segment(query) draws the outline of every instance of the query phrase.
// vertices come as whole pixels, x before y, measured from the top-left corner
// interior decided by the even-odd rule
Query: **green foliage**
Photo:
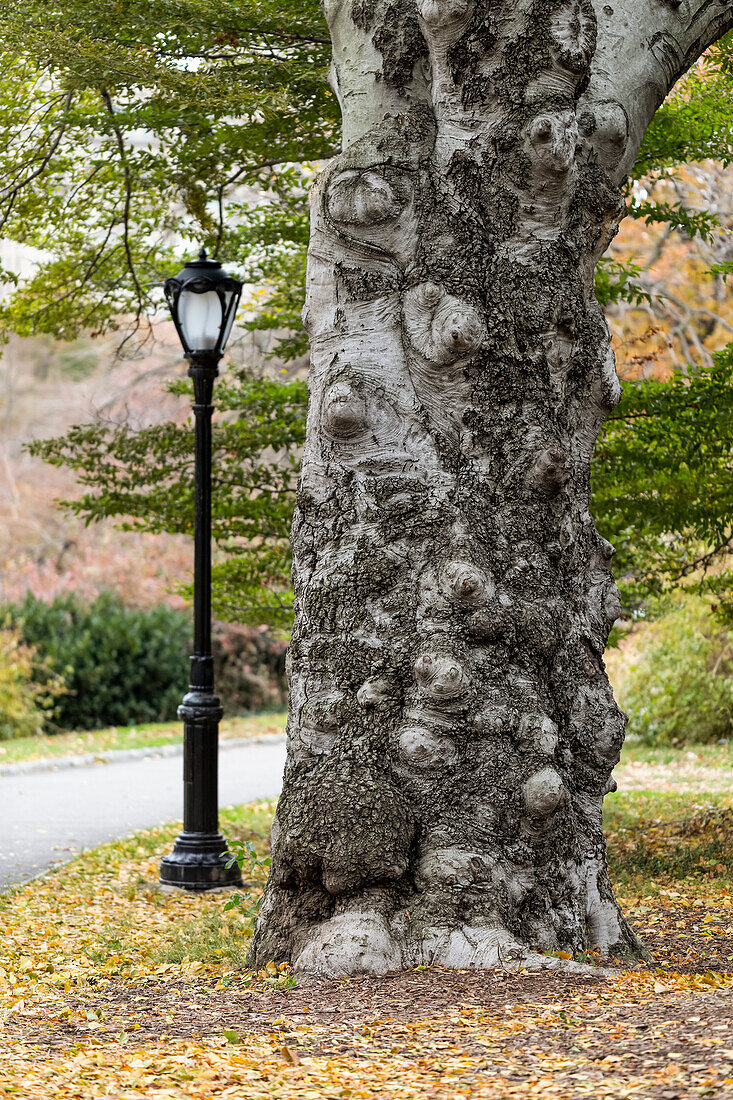
[[[18,629],[0,628],[0,740],[37,736],[42,733],[47,722],[52,716],[65,689],[63,682],[59,677],[54,676],[49,668],[40,665],[33,649],[22,642]],[[43,683],[38,683],[35,676],[42,671]]]
[[[719,276],[726,283],[733,274],[733,261],[725,261],[711,265],[710,274],[714,276]]]
[[[230,868],[236,863],[241,871],[246,869],[248,877],[258,880],[262,883],[266,882],[272,859],[268,856],[261,859],[254,844],[250,841],[241,841],[235,840],[230,845],[231,854],[226,866]],[[243,893],[235,892],[225,904],[224,911],[237,910],[243,915],[250,931],[254,931],[254,927],[261,903],[262,896],[255,898],[249,893]]]
[[[665,224],[678,231],[682,231],[690,237],[700,236],[705,240],[710,240],[715,229],[721,227],[718,218],[707,210],[693,211],[679,202],[675,204],[645,201],[638,201],[629,206],[629,214],[639,220],[644,220],[646,224],[660,223]]]
[[[104,726],[173,719],[187,682],[186,652],[190,634],[189,614],[162,605],[149,610],[127,609],[113,593],[103,593],[88,606],[73,596],[58,597],[48,605],[28,593],[23,603],[6,608],[8,621],[14,625],[25,644],[33,647],[44,663],[33,668],[33,677],[45,690],[50,678],[62,678],[67,691],[56,707],[55,723],[62,729],[94,729]]]
[[[615,568],[627,604],[633,605],[690,575],[699,584],[698,572],[730,549],[733,532],[733,345],[715,357],[714,367],[689,376],[678,374],[669,382],[627,383],[623,400],[602,431],[593,464],[593,512],[601,532],[618,548]],[[214,535],[222,552],[213,572],[216,612],[223,618],[288,627],[292,613],[290,530],[300,454],[305,432],[306,388],[303,382],[283,382],[232,372],[221,384],[222,417],[215,430]],[[191,426],[170,423],[138,431],[96,425],[78,427],[59,439],[35,443],[31,450],[53,464],[72,466],[86,491],[67,506],[89,521],[108,518],[140,530],[190,532],[192,520],[193,451]],[[723,595],[732,578],[717,571],[705,582]],[[188,385],[178,382],[172,388],[184,395]]]
[[[733,631],[719,623],[711,614],[709,600],[687,594],[677,607],[656,622],[645,626],[638,657],[627,669],[618,687],[619,702],[630,716],[629,732],[638,735],[646,742],[657,744],[707,743],[730,737],[733,732]]]
[[[271,857],[260,857],[254,844],[250,841],[243,841],[235,840],[230,844],[231,855],[227,862],[227,867],[231,868],[236,863],[241,872],[246,868],[251,875],[267,878],[271,864]]]
[[[213,574],[215,612],[224,618],[287,626],[292,612],[290,526],[305,426],[306,385],[299,381],[282,382],[232,370],[217,384],[216,399],[220,413],[214,430],[213,535],[222,553]],[[109,429],[104,425],[77,426],[61,438],[34,443],[30,450],[52,464],[70,466],[87,492],[65,506],[90,522],[113,517],[126,529],[191,533],[193,525],[193,425],[170,422],[136,432],[126,427]],[[190,397],[189,382],[171,384],[171,391]]]
[[[308,229],[307,190],[314,162],[338,152],[340,121],[337,102],[327,84],[331,41],[317,0],[168,0],[148,6],[124,0],[111,5],[102,0],[29,0],[21,4],[0,0],[0,51],[5,61],[0,78],[0,168],[6,184],[0,193],[0,227],[5,237],[45,250],[35,274],[21,283],[0,309],[0,324],[21,333],[50,332],[67,338],[86,330],[115,329],[123,315],[131,315],[142,332],[161,301],[156,289],[162,276],[178,266],[170,242],[174,233],[189,252],[198,242],[237,265],[248,283],[269,287],[253,326],[292,330],[279,349],[286,355],[303,354],[307,345],[300,326]],[[710,156],[727,163],[733,149],[730,102],[733,83],[730,36],[714,47],[662,105],[648,131],[632,177],[669,174],[677,165]],[[631,214],[695,232],[708,232],[710,219],[676,205],[633,201]],[[638,299],[632,278],[613,278],[610,291],[602,272],[598,291],[604,300]],[[252,208],[250,186],[262,188],[262,200]]]
[[[733,34],[729,34],[719,41],[676,87],[657,111],[648,128],[633,174],[636,179],[655,173],[666,172],[683,163],[713,158],[727,165],[733,160],[733,117],[730,106],[731,85],[733,81]]]
[[[637,305],[651,300],[649,293],[644,290],[639,280],[641,269],[631,261],[623,263],[603,256],[597,265],[594,277],[595,294],[600,304],[605,307],[623,300]]]
[[[733,344],[714,357],[714,368],[687,375],[678,372],[669,382],[651,381],[625,384],[623,399],[603,429],[592,465],[593,512],[601,532],[618,548],[614,568],[627,603],[635,605],[650,593],[659,592],[689,576],[699,583],[698,571],[709,567],[733,546]],[[719,590],[726,588],[727,576],[718,574],[709,581]]]
[[[731,108],[731,96],[733,92],[733,34],[729,34],[712,47],[703,58],[676,86],[655,114],[645,134],[643,143],[627,187],[630,215],[647,223],[665,224],[678,231],[708,239],[718,224],[716,217],[707,211],[692,211],[681,203],[673,204],[637,197],[634,184],[642,179],[648,182],[674,177],[675,169],[688,163],[712,158],[726,165],[733,162],[733,112]]]
[[[0,173],[0,226],[5,237],[44,250],[36,271],[0,307],[0,323],[19,333],[50,332],[68,339],[85,330],[115,330],[122,315],[133,315],[138,336],[147,334],[147,320],[161,300],[157,288],[162,277],[179,266],[170,241],[175,234],[189,251],[201,244],[238,266],[247,281],[275,280],[275,309],[295,319],[294,299],[301,293],[307,177],[294,164],[329,157],[338,149],[339,109],[326,80],[331,46],[317,0],[288,0],[285,13],[278,0],[167,0],[148,6],[126,0],[110,4],[103,0],[29,0],[21,5],[0,0]],[[264,189],[262,204],[253,212],[249,207],[251,186]]]

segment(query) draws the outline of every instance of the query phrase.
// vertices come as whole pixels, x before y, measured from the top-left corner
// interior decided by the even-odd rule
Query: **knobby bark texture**
[[[607,326],[593,291],[593,271],[626,210],[620,191],[651,117],[676,78],[733,22],[730,0],[347,0],[326,0],[334,50],[334,83],[344,115],[344,152],[327,168],[314,195],[305,322],[312,345],[308,431],[293,534],[297,617],[290,653],[291,701],[285,781],[272,834],[272,870],[253,941],[252,963],[290,958],[299,970],[319,976],[382,972],[423,964],[463,967],[548,963],[544,951],[634,956],[641,950],[617,906],[607,872],[601,814],[626,724],[607,680],[602,655],[620,604],[610,568],[614,548],[596,532],[589,510],[590,461],[597,433],[620,396]]]

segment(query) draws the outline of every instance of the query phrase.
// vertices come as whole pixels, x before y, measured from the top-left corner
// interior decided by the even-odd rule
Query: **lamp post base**
[[[162,884],[193,891],[203,891],[226,887],[242,886],[241,873],[236,863],[227,869],[226,863],[231,858],[226,841],[221,834],[183,833],[177,837],[172,853],[162,857],[160,865],[160,880]]]

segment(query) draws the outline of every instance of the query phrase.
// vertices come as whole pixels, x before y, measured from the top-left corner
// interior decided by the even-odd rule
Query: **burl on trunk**
[[[623,740],[625,719],[614,701],[601,658],[620,604],[610,568],[614,548],[597,533],[589,509],[589,463],[599,428],[620,397],[607,327],[593,290],[593,271],[625,211],[620,189],[649,121],[672,83],[733,20],[727,0],[383,0],[327,0],[334,52],[334,83],[344,113],[344,153],[326,169],[314,193],[306,320],[312,351],[307,439],[293,535],[297,613],[290,655],[291,698],[285,783],[272,834],[273,864],[253,943],[252,963],[291,958],[299,970],[322,976],[382,972],[423,963],[455,967],[548,963],[542,951],[634,956],[641,949],[619,910],[607,873],[600,811]]]

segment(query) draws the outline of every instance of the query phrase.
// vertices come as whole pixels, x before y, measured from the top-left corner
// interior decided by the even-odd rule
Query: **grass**
[[[6,973],[13,972],[20,980],[15,991],[25,992],[28,984],[58,988],[93,983],[113,975],[129,980],[144,979],[175,963],[182,973],[205,962],[209,972],[220,975],[243,966],[250,932],[248,919],[238,909],[223,913],[228,894],[197,895],[159,889],[158,880],[159,857],[170,848],[181,824],[175,823],[94,848],[40,880],[10,889],[0,897],[0,918],[6,931],[0,956],[0,990]],[[266,853],[275,801],[269,800],[221,811],[221,827],[230,840],[252,841],[261,857]],[[258,896],[263,883],[261,878],[245,888]]]
[[[696,794],[640,790],[609,795],[604,803],[604,823],[609,839],[609,861],[613,881],[624,895],[658,896],[661,889],[683,881],[699,882],[707,877],[729,884],[733,875],[733,802],[729,792]],[[133,748],[148,748],[181,742],[180,722],[112,728],[104,730],[16,740],[0,744],[0,764]],[[201,961],[218,957],[240,968],[247,954],[240,915],[222,915],[217,902],[213,909],[203,904],[199,923],[185,919],[174,933],[158,942],[152,953],[156,963],[180,963],[185,957]],[[724,771],[733,769],[733,744],[652,747],[632,740],[623,747],[621,764],[682,765]],[[103,874],[128,858],[132,847],[139,856],[148,852],[158,857],[175,834],[172,828],[153,831],[94,851],[81,859],[86,873]],[[261,855],[265,852],[269,827],[268,811],[254,811],[251,807],[223,812],[223,825],[232,839],[252,839]],[[222,724],[222,738],[243,738],[284,732],[285,714],[273,713],[226,719]],[[104,940],[92,950],[116,954]],[[151,888],[144,875],[135,888]],[[123,943],[127,934],[123,921],[118,933]],[[149,865],[148,871],[155,881],[157,864]]]
[[[107,751],[155,747],[179,744],[182,739],[182,728],[179,721],[163,723],[146,724],[124,727],[116,727],[95,731],[72,732],[17,739],[0,743],[0,765],[90,754],[95,755]],[[284,732],[286,715],[280,712],[224,718],[220,731],[222,739],[246,738]]]
[[[224,960],[236,970],[245,970],[249,945],[248,929],[231,913],[208,912],[196,920],[187,922],[177,929],[171,941],[155,954],[154,958],[165,964],[180,965],[187,961],[199,960],[204,963],[219,959]]]
[[[690,795],[638,791],[608,796],[604,809],[604,824],[608,840],[609,867],[613,884],[622,893],[656,898],[665,887],[683,882],[689,887],[703,888],[713,879],[717,887],[730,887],[733,876],[733,797],[723,794]]]
[[[722,744],[693,744],[676,747],[668,745],[662,746],[651,746],[638,741],[628,741],[624,744],[621,763],[635,763],[664,764],[675,763],[681,760],[696,762],[699,766],[733,769],[733,740]]]
[[[180,721],[163,723],[144,724],[91,731],[73,732],[17,739],[0,743],[0,765],[106,752],[121,749],[148,748],[181,743],[182,733]],[[681,760],[703,767],[726,769],[733,769],[733,741],[720,745],[690,745],[677,748],[671,746],[653,747],[633,740],[624,744],[621,763],[667,764]],[[271,713],[225,718],[220,731],[222,739],[232,739],[284,733],[286,713]]]

